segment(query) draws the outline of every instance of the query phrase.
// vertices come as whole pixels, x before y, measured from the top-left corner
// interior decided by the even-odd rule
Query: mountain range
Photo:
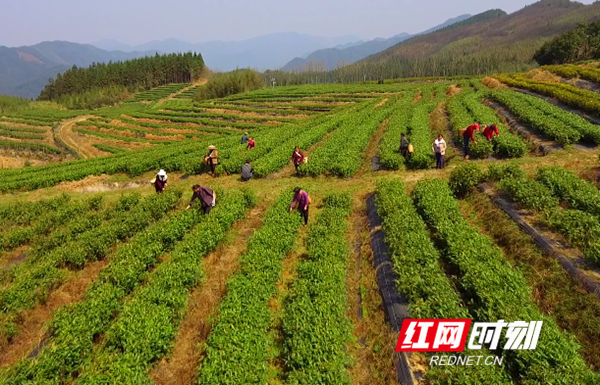
[[[329,38],[296,33],[280,33],[261,36],[240,41],[213,41],[201,43],[190,43],[182,40],[172,39],[150,42],[136,46],[132,46],[109,40],[97,42],[93,45],[58,41],[43,42],[32,46],[12,47],[0,46],[0,94],[5,94],[35,99],[49,79],[73,66],[85,67],[95,62],[103,62],[125,60],[157,53],[190,52],[200,52],[209,68],[215,71],[225,71],[248,67],[260,70],[282,67],[291,57],[302,55],[318,49],[350,43],[358,39],[354,36],[345,36]]]
[[[447,75],[470,73],[506,72],[524,70],[531,67],[533,54],[546,40],[575,27],[579,23],[600,20],[600,2],[587,5],[567,0],[542,0],[509,15],[501,10],[491,10],[474,16],[462,15],[416,35],[401,33],[390,38],[361,41],[353,36],[327,38],[297,33],[280,33],[261,36],[239,41],[216,41],[200,43],[191,43],[175,39],[156,41],[134,46],[108,40],[96,42],[98,46],[58,41],[40,43],[32,46],[12,47],[0,46],[0,93],[31,98],[35,98],[49,79],[73,66],[85,67],[95,62],[119,61],[157,53],[192,51],[201,52],[209,69],[220,71],[249,67],[257,69],[280,68],[290,71],[309,69],[327,70],[347,64],[342,68],[324,74],[320,81],[354,81],[367,78],[372,79],[414,76]]]
[[[49,79],[75,65],[79,67],[85,67],[95,62],[120,61],[144,56],[150,52],[132,52],[110,51],[103,50],[88,44],[81,44],[62,41],[51,41],[37,44],[32,46],[12,47],[0,46],[0,93],[28,98],[34,98],[38,96],[42,88],[47,84]]]
[[[321,71],[330,70],[344,66],[353,63],[371,55],[377,53],[415,36],[431,33],[449,26],[463,21],[469,19],[472,15],[466,14],[448,20],[441,24],[415,35],[405,33],[401,33],[390,38],[378,38],[368,41],[360,41],[335,47],[318,50],[304,57],[296,57],[283,66],[281,70],[290,72]]]
[[[228,71],[238,68],[250,67],[261,71],[272,68],[279,68],[289,61],[293,57],[303,55],[319,49],[354,43],[358,38],[354,36],[324,37],[292,32],[286,33],[274,33],[237,41],[212,41],[193,43],[177,39],[170,39],[150,42],[138,45],[130,46],[114,41],[107,40],[91,43],[100,48],[110,50],[117,50],[131,52],[149,51],[162,53],[181,52],[200,52],[209,68],[216,71]]]
[[[535,64],[532,59],[535,52],[543,43],[551,38],[574,28],[580,23],[590,23],[600,19],[600,1],[587,5],[567,0],[541,0],[509,15],[500,10],[491,10],[431,33],[414,37],[368,57],[343,69],[347,71],[376,72],[391,77],[450,75],[465,73],[474,74],[496,72],[508,72],[526,70]]]
[[[311,53],[304,58],[296,57],[284,65],[280,70],[292,72],[319,71],[326,71],[341,67],[353,63],[370,55],[384,50],[413,36],[405,32],[387,39],[379,38],[364,42],[357,42],[332,48],[321,49]]]
[[[331,59],[337,63],[352,63],[369,55],[383,50],[411,36],[405,33],[386,39],[377,39],[367,42],[361,41],[355,36],[324,37],[291,32],[269,34],[239,41],[213,41],[193,43],[177,39],[169,39],[149,42],[137,45],[129,45],[113,40],[101,40],[88,45],[63,41],[49,41],[30,46],[12,47],[0,46],[0,94],[5,94],[29,98],[35,98],[50,78],[74,66],[85,67],[95,62],[103,62],[125,60],[157,53],[188,52],[200,52],[209,68],[215,71],[225,71],[248,67],[260,70],[283,67],[293,57],[306,56],[313,52],[327,51],[331,47],[341,53],[336,59]]]

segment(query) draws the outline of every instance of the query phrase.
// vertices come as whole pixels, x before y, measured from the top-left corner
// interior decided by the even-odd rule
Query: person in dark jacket
[[[198,185],[194,185],[192,188],[193,192],[193,195],[190,202],[186,208],[186,211],[190,209],[196,200],[199,200],[204,213],[205,214],[209,214],[211,210],[216,204],[216,192],[207,187]]]
[[[307,225],[308,219],[309,208],[311,201],[311,199],[307,192],[303,190],[299,187],[294,188],[294,196],[292,201],[290,205],[289,212],[291,213],[295,207],[300,213],[300,214],[304,221],[304,224]]]
[[[161,193],[165,191],[167,184],[167,175],[165,171],[166,170],[161,169],[157,174],[153,182],[155,189],[156,193]]]
[[[400,146],[399,149],[402,156],[406,158],[408,155],[408,151],[409,143],[408,138],[407,138],[405,133],[402,133],[401,136]]]
[[[241,140],[241,144],[244,144],[248,142],[249,136],[248,138],[248,134],[249,133],[245,132],[242,137]]]
[[[299,166],[303,163],[305,157],[304,153],[300,150],[298,146],[296,146],[292,154],[291,159],[295,167],[296,171],[297,174]]]
[[[241,173],[241,177],[242,181],[247,181],[251,179],[253,175],[253,171],[252,167],[250,163],[250,160],[246,160],[246,163],[242,166]]]

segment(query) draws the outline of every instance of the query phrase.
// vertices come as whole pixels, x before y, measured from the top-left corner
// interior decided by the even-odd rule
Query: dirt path
[[[3,252],[5,253],[0,253],[0,269],[6,269],[21,263],[25,260],[27,253],[29,249],[29,245],[26,244],[9,251]]]
[[[379,102],[374,108],[377,109],[385,105],[390,100],[387,98],[385,98]]]
[[[379,152],[379,144],[387,128],[389,122],[389,118],[387,118],[378,126],[377,130],[371,138],[365,150],[366,154],[363,163],[357,172],[354,178],[359,178],[369,172],[379,170],[380,166],[379,162],[379,158],[377,155]]]
[[[79,140],[78,135],[73,129],[78,122],[84,121],[93,117],[93,115],[83,115],[71,119],[63,120],[56,129],[56,136],[67,146],[81,157],[86,158],[94,157],[104,154],[90,144],[84,143],[80,138]]]
[[[199,79],[198,79],[192,83],[192,84],[181,89],[177,91],[158,101],[159,104],[165,101],[170,100],[174,100],[179,95],[192,88],[206,84],[208,82],[208,78],[204,77],[203,77]]]
[[[446,110],[446,102],[442,101],[435,108],[430,115],[430,125],[432,137],[436,137],[440,133],[443,135],[447,145],[446,153],[444,161],[445,165],[447,165],[454,159],[461,160],[461,149],[456,146],[457,142],[452,129]]]
[[[34,166],[44,165],[53,161],[59,161],[62,159],[60,157],[48,155],[41,159],[35,159],[40,156],[31,151],[4,150],[4,149],[0,151],[0,169],[15,168],[22,168],[27,164]]]
[[[242,111],[234,109],[212,108],[202,108],[207,112],[222,114],[235,115],[241,117],[252,117],[267,118],[271,118],[275,120],[280,118],[284,118],[297,120],[301,120],[308,119],[310,116],[306,114],[301,114],[301,113],[289,115],[285,114],[262,113],[254,112],[250,112]]]
[[[424,92],[420,91],[416,93],[413,99],[413,104],[417,104],[423,97],[423,93]]]
[[[295,168],[294,164],[290,161],[288,164],[278,171],[267,176],[266,179],[276,179],[294,176],[295,174]],[[309,153],[305,151],[305,155],[309,155]]]
[[[21,320],[18,325],[20,333],[10,341],[0,341],[0,367],[6,367],[14,364],[20,359],[24,357],[45,341],[47,330],[46,324],[51,320],[56,310],[65,305],[82,300],[86,292],[89,285],[98,277],[100,272],[107,264],[108,260],[90,263],[82,270],[75,273],[57,289],[51,292],[46,302],[24,312],[21,316]]]
[[[266,208],[270,206],[271,200],[263,200],[260,205],[251,210],[246,219],[237,223],[234,227],[235,236],[229,244],[220,247],[205,258],[203,264],[206,281],[200,286],[193,290],[189,298],[187,312],[180,326],[178,334],[174,342],[174,348],[171,356],[162,359],[150,373],[150,376],[157,385],[187,385],[193,382],[196,376],[196,369],[203,350],[200,345],[208,336],[217,313],[220,302],[226,292],[226,283],[228,279],[239,267],[238,258],[245,252],[248,240],[255,230],[260,228]]]
[[[288,164],[278,171],[271,174],[266,177],[266,179],[270,180],[283,178],[287,177],[291,177],[295,175],[295,167],[291,160]],[[310,155],[316,150],[320,147],[336,132],[338,128],[334,128],[334,129],[324,135],[318,142],[314,144],[308,149],[303,151],[305,155],[310,162]],[[290,154],[292,153],[294,149],[291,149]]]
[[[382,308],[382,302],[377,283],[375,270],[373,266],[373,257],[370,245],[370,235],[366,213],[366,195],[362,193],[355,197],[353,213],[350,218],[350,227],[347,234],[351,247],[352,257],[348,258],[346,283],[348,292],[349,310],[348,315],[352,322],[353,327],[354,341],[349,345],[348,350],[355,364],[350,369],[351,378],[354,385],[384,385],[397,383],[394,359],[394,344],[397,336],[386,321]]]

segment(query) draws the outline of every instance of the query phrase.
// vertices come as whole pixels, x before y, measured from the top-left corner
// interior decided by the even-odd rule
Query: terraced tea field
[[[599,384],[600,380],[600,206],[598,151],[600,111],[593,104],[595,99],[572,84],[535,81],[526,73],[487,78],[429,79],[375,83],[278,87],[201,102],[192,101],[195,84],[174,84],[137,94],[122,105],[90,111],[35,109],[0,117],[3,155],[31,156],[47,147],[57,152],[47,165],[1,169],[0,238],[0,384],[518,384]],[[491,355],[502,361],[502,366],[430,366],[431,353],[395,353],[399,329],[404,318],[472,319],[479,322],[544,321],[536,350],[466,350],[458,355]],[[500,135],[489,141],[478,131],[469,161],[462,158],[462,129],[475,122],[498,125]],[[206,185],[217,192],[216,206],[207,216],[195,207],[186,211],[193,184]],[[289,210],[296,185],[311,196],[308,225],[304,226],[297,212]],[[445,169],[436,169],[432,142],[441,133],[448,144]],[[216,145],[220,155],[216,175],[209,175],[203,159],[209,145]],[[161,167],[168,172],[167,192],[156,194],[150,181]],[[296,172],[289,159],[297,145],[309,158]],[[405,158],[399,151],[400,135],[405,133],[415,150]],[[239,172],[246,159],[251,161],[255,177],[242,183]],[[594,81],[588,70],[566,67],[570,74]],[[251,150],[239,140],[246,131],[257,143]],[[394,283],[385,286],[384,274]]]

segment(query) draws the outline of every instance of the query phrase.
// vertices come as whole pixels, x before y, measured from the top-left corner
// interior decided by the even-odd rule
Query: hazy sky
[[[132,0],[0,0],[0,45],[12,46],[33,44],[45,40],[65,40],[77,42],[91,42],[103,39],[113,39],[130,44],[137,44],[153,40],[177,38],[193,42],[212,40],[238,40],[274,32],[299,32],[322,36],[352,35],[362,38],[387,37],[403,32],[415,33],[427,29],[452,17],[467,13],[474,14],[493,8],[500,8],[508,12],[513,12],[534,1],[528,0],[304,0]],[[589,4],[594,0],[583,0]]]

